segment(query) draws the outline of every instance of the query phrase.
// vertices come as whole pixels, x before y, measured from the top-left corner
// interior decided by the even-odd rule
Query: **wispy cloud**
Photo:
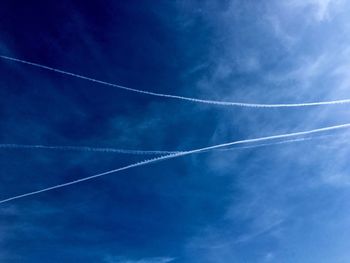
[[[126,259],[121,257],[115,256],[106,256],[104,260],[105,263],[166,263],[171,262],[175,259],[174,258],[162,257],[149,258],[135,259]]]
[[[332,13],[333,10],[334,12],[334,8],[339,6],[343,1],[341,0],[291,0],[286,2],[287,5],[291,8],[295,8],[306,9],[306,11],[312,10],[311,11],[313,14],[315,19],[320,22],[326,20],[331,19]]]
[[[348,253],[349,206],[348,131],[315,141],[303,136],[283,142],[286,138],[261,144],[241,145],[244,151],[211,151],[217,148],[199,148],[208,145],[218,146],[225,142],[242,140],[277,134],[289,134],[295,131],[306,131],[349,122],[348,106],[340,105],[291,109],[287,107],[270,109],[207,107],[218,102],[238,102],[274,104],[283,103],[316,102],[349,99],[349,3],[337,0],[299,0],[258,2],[232,0],[218,2],[207,0],[199,4],[195,1],[171,1],[150,6],[146,4],[104,3],[100,9],[89,5],[71,6],[65,11],[60,9],[59,16],[47,4],[45,23],[34,18],[25,21],[31,30],[23,33],[23,16],[16,16],[14,8],[3,13],[3,26],[13,37],[1,34],[1,53],[36,61],[72,72],[79,72],[95,78],[82,81],[15,63],[0,63],[4,71],[0,93],[1,141],[19,143],[10,147],[26,147],[45,148],[51,145],[98,145],[107,152],[106,145],[119,146],[123,149],[195,149],[209,152],[137,170],[112,178],[80,185],[73,189],[16,201],[1,206],[0,259],[5,262],[36,262],[38,257],[51,262],[69,260],[88,262],[124,263],[207,262],[213,263],[238,262],[284,262],[289,259],[295,262],[342,262]],[[10,150],[1,158],[2,180],[2,197],[75,180],[98,171],[121,167],[138,160],[132,156],[101,155],[108,161],[102,162],[100,155],[82,153]],[[113,80],[147,92],[143,96],[114,89]],[[129,166],[134,167],[162,160],[157,158]],[[180,98],[195,103],[178,103]],[[31,5],[34,13],[41,8]],[[9,49],[3,44],[16,43]],[[106,89],[97,84],[109,84]],[[35,165],[34,159],[42,165]]]

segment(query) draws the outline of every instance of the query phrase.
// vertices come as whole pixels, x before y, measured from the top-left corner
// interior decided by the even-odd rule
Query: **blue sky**
[[[297,142],[228,151],[216,151],[186,156],[133,169],[63,188],[0,204],[0,262],[70,262],[139,263],[308,262],[349,263],[350,237],[350,182],[348,162],[348,130],[324,133],[332,136]],[[23,2],[25,1],[2,1],[0,11],[0,54],[26,60],[137,89],[204,99],[253,103],[295,103],[349,99],[350,39],[349,2],[341,0],[240,1],[93,1]],[[91,146],[144,150],[189,150],[232,141],[314,129],[349,123],[348,104],[315,107],[260,109],[199,104],[133,93],[2,59],[0,63],[0,144]],[[78,151],[56,151],[45,149],[12,149],[0,147],[0,199],[63,183],[144,160],[150,156]]]

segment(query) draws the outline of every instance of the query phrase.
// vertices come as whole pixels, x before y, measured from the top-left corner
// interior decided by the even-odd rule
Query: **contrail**
[[[174,154],[179,153],[186,152],[186,150],[173,151],[159,150],[136,150],[113,148],[94,147],[86,146],[72,146],[50,145],[14,144],[0,144],[0,149],[15,149],[34,150],[38,149],[47,150],[70,151],[96,152],[105,153],[127,154],[130,155],[159,155]],[[317,136],[300,138],[280,141],[269,143],[253,145],[245,146],[234,147],[225,149],[214,149],[214,151],[228,151],[244,149],[257,148],[267,146],[297,142],[333,137],[337,135],[325,135],[321,136]]]
[[[148,91],[131,88],[120,85],[107,82],[77,74],[54,68],[40,64],[19,59],[6,56],[0,55],[0,58],[13,61],[18,62],[40,68],[63,74],[93,82],[104,85],[110,86],[129,91],[144,94],[153,96],[166,98],[175,99],[197,103],[225,106],[247,107],[258,108],[279,108],[286,107],[284,108],[295,107],[299,107],[318,106],[325,105],[346,104],[350,103],[350,99],[337,100],[316,102],[296,103],[272,104],[247,103],[239,102],[221,101],[201,99],[195,98],[176,95],[166,94]]]
[[[106,153],[128,154],[133,155],[162,155],[186,152],[186,150],[178,151],[154,150],[136,150],[113,148],[96,147],[84,146],[48,145],[34,144],[11,144],[0,144],[0,149],[26,149],[31,150],[40,149],[47,150],[70,151],[97,152]],[[320,136],[301,138],[291,140],[287,140],[265,144],[261,144],[249,146],[234,147],[225,149],[215,149],[221,151],[228,151],[238,149],[254,148],[258,147],[295,142],[317,139],[325,137],[336,136],[334,135],[327,135],[323,136]]]
[[[222,148],[230,146],[271,140],[285,138],[322,132],[346,128],[350,128],[350,123],[332,126],[305,131],[290,133],[257,138],[253,139],[248,139],[230,142],[207,147],[192,150],[184,152],[177,153],[165,155],[158,157],[131,164],[123,167],[111,170],[101,173],[79,179],[49,187],[19,195],[14,196],[6,199],[0,200],[0,204],[8,202],[14,200],[41,193],[68,186],[82,182],[90,180],[110,174],[149,164],[157,162],[197,153],[204,152],[210,150]]]
[[[310,140],[323,139],[338,136],[335,134],[330,134],[328,135],[318,136],[306,137],[294,139],[278,141],[276,142],[266,143],[254,145],[244,146],[227,148],[225,149],[215,149],[215,151],[228,151],[245,149],[258,148],[263,147],[276,145],[283,144],[298,142],[308,141]]]
[[[0,149],[45,149],[49,150],[70,151],[79,151],[90,152],[113,153],[123,154],[144,155],[151,155],[168,154],[172,154],[180,152],[178,151],[163,151],[141,150],[120,149],[116,148],[100,148],[85,146],[62,146],[42,145],[38,145],[18,144],[0,144]]]

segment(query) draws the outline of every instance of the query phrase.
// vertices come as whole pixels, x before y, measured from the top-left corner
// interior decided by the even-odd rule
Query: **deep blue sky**
[[[0,262],[69,262],[142,263],[306,262],[349,263],[350,239],[350,183],[346,132],[338,133],[335,137],[256,148],[207,153],[184,157],[137,168],[65,188],[17,200],[0,205]],[[350,21],[348,17],[350,6],[345,0],[303,0],[273,1],[173,1],[138,0],[122,1],[10,1],[0,2],[0,54],[18,58],[138,89],[200,98],[257,103],[295,103],[350,98],[350,48]],[[348,105],[296,109],[247,109],[197,104],[137,94],[1,59],[0,64],[0,143],[86,146],[149,150],[186,150],[237,140],[312,129],[350,122]],[[149,157],[103,153],[0,148],[0,199],[62,183],[123,166]]]

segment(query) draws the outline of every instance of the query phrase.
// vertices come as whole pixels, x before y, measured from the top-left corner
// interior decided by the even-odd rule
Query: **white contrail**
[[[85,146],[61,146],[43,145],[39,145],[19,144],[0,144],[0,149],[45,149],[50,150],[73,151],[95,152],[110,153],[126,154],[141,155],[149,155],[170,154],[177,153],[180,151],[163,151],[141,150],[120,149],[116,148],[104,148],[98,147],[100,148]]]
[[[300,107],[317,106],[326,105],[345,104],[350,103],[350,99],[337,100],[317,102],[295,103],[271,104],[247,103],[239,102],[221,101],[201,99],[168,94],[159,93],[148,91],[131,88],[107,82],[84,76],[77,74],[54,68],[36,63],[31,62],[19,59],[6,56],[0,55],[0,58],[13,61],[22,63],[48,70],[67,75],[86,80],[94,82],[100,84],[110,86],[129,91],[154,96],[167,98],[176,99],[198,103],[226,106],[248,107],[259,108],[270,108],[293,107]]]
[[[96,152],[103,153],[111,153],[133,155],[161,155],[174,154],[186,152],[185,150],[177,151],[155,150],[132,150],[128,149],[108,148],[99,147],[81,146],[65,146],[41,145],[19,144],[0,144],[0,149],[15,149],[34,150],[39,149],[47,150],[70,151]],[[202,152],[217,151],[229,151],[246,149],[257,148],[276,145],[290,143],[327,138],[337,136],[333,134],[334,135],[329,135],[306,137],[288,140],[284,140],[275,142],[260,144],[244,146],[233,147],[229,148],[208,150]]]
[[[137,167],[142,166],[164,160],[176,158],[182,156],[203,152],[210,150],[222,148],[234,145],[238,145],[242,144],[258,142],[291,137],[316,133],[346,128],[350,128],[350,123],[338,125],[315,129],[307,131],[297,132],[285,134],[263,137],[252,139],[240,140],[216,145],[178,153],[170,154],[154,158],[131,164],[126,166],[108,171],[90,176],[79,179],[39,190],[30,192],[23,194],[14,196],[6,199],[0,200],[0,204],[8,202],[17,199],[45,192],[75,184],[86,181],[94,179],[102,176]]]
[[[16,149],[33,150],[38,149],[47,150],[70,151],[96,152],[107,153],[125,154],[132,155],[163,155],[179,153],[186,152],[186,150],[173,151],[159,150],[133,150],[129,149],[109,148],[100,147],[80,146],[43,145],[39,144],[0,144],[0,149]],[[234,147],[225,149],[214,149],[214,151],[229,151],[243,149],[257,148],[267,146],[289,143],[326,138],[337,136],[335,135],[325,135],[323,136],[317,136],[300,138],[269,143],[245,146]]]
[[[307,141],[312,140],[328,138],[338,136],[335,134],[331,134],[327,135],[320,136],[304,137],[295,139],[278,141],[276,142],[266,143],[254,145],[244,146],[227,148],[225,149],[215,149],[215,151],[227,151],[247,149],[264,147],[269,146],[277,145],[281,144],[285,144],[290,143]]]

